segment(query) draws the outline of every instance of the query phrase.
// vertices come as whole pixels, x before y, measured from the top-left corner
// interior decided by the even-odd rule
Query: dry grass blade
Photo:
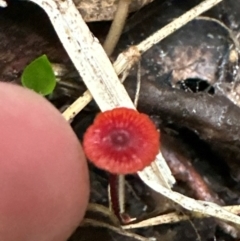
[[[203,214],[197,215],[191,215],[191,216],[183,214],[179,215],[179,213],[177,212],[172,212],[167,214],[166,214],[144,220],[137,223],[130,224],[122,226],[123,229],[131,229],[140,228],[158,225],[165,224],[174,223],[187,220],[193,218],[202,218],[207,217],[207,216]],[[227,206],[223,208],[233,213],[238,214],[240,213],[240,206]]]
[[[138,172],[139,175],[143,182],[147,184],[144,178],[146,177],[150,177],[152,182],[163,185],[163,183],[165,184],[164,186],[169,189],[171,188],[173,181],[176,181],[172,178],[170,179],[167,177],[172,177],[171,171],[170,170],[167,165],[165,160],[162,155],[160,151],[159,153],[156,157],[155,161],[151,163],[152,164],[148,167],[147,167],[142,171]]]

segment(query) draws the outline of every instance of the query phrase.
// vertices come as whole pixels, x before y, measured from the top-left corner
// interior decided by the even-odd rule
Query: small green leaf
[[[48,59],[46,55],[43,55],[33,61],[25,68],[21,77],[21,79],[22,85],[28,88],[33,90],[38,93],[42,95],[47,95],[52,93],[56,85],[56,80],[51,64]]]

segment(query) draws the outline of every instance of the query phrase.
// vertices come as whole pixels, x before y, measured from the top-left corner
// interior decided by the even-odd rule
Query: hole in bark
[[[214,94],[214,87],[212,86],[205,80],[200,79],[196,78],[189,78],[179,82],[180,88],[186,91],[197,93],[198,92],[206,92],[212,95]]]

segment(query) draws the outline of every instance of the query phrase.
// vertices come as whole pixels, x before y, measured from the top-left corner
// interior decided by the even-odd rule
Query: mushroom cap
[[[126,174],[135,173],[141,170],[150,164],[155,159],[160,147],[160,140],[159,142],[160,135],[155,126],[148,116],[135,110],[123,107],[120,107],[100,113],[95,119],[93,124],[88,128],[84,136],[83,145],[86,156],[98,167],[114,174]]]
[[[77,138],[69,125],[54,106],[51,105],[46,99],[30,90],[12,84],[0,83],[0,132],[1,136],[0,147],[0,240],[7,241],[66,241],[68,237],[72,234],[79,224],[83,217],[87,206],[89,194],[89,183],[87,166],[84,154]]]

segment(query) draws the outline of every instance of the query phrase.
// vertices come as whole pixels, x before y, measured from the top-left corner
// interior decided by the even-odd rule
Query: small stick
[[[109,208],[99,204],[95,203],[89,203],[87,209],[88,212],[93,212],[98,213],[102,215],[105,215],[103,216],[109,218],[110,222],[111,221],[113,225],[118,227],[119,226],[120,228],[120,224],[119,220]]]
[[[75,116],[82,110],[82,106],[86,106],[92,99],[92,97],[89,91],[85,91],[82,96],[72,103],[62,114],[63,117],[70,123],[71,123]]]
[[[184,14],[179,17],[175,20],[168,24],[158,31],[137,45],[138,50],[142,53],[146,52],[149,49],[154,45],[163,39],[183,26],[187,23],[194,19],[197,16],[210,9],[214,6],[222,1],[223,0],[205,0]]]
[[[141,65],[139,61],[138,63],[137,78],[136,93],[135,92],[134,104],[137,109],[137,106],[139,98],[141,86]]]
[[[209,217],[203,214],[194,215],[189,215],[181,214],[180,216],[178,212],[171,212],[171,213],[160,215],[156,217],[150,218],[146,220],[141,221],[136,223],[124,225],[121,227],[124,229],[129,229],[142,228],[146,227],[159,225],[164,224],[176,223],[177,222],[188,220],[191,218],[205,218]],[[228,206],[222,207],[225,209],[233,213],[238,214],[240,213],[240,206],[238,205],[234,205],[236,206]]]
[[[119,0],[116,12],[111,26],[105,41],[103,45],[103,47],[105,50],[108,56],[110,56],[113,52],[117,44],[122,32],[126,19],[128,15],[129,6],[131,2],[131,0]]]

